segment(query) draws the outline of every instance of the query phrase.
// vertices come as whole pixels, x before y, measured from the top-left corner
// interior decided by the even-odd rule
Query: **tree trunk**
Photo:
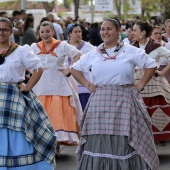
[[[76,20],[79,16],[79,0],[73,0],[74,4],[74,10],[75,18]]]
[[[53,8],[54,10],[55,1],[54,1],[50,3],[46,2],[42,2],[43,5],[45,10],[46,10],[47,13],[52,12]]]
[[[114,1],[115,3],[116,8],[118,15],[118,19],[121,19],[121,7],[122,5],[121,0],[116,0]]]

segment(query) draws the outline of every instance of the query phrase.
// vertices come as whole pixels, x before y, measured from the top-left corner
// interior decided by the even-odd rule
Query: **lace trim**
[[[89,155],[93,157],[99,157],[108,158],[115,159],[119,159],[123,160],[128,159],[133,156],[137,154],[136,150],[135,152],[134,150],[132,153],[125,156],[120,156],[108,154],[94,153],[88,151],[84,151],[85,156],[86,155]]]

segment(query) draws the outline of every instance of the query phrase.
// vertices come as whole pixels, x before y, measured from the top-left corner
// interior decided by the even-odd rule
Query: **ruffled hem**
[[[70,132],[60,131],[56,131],[55,134],[57,138],[57,142],[64,145],[77,145],[79,142],[78,135],[74,132]]]
[[[155,169],[154,167],[150,168],[148,165],[138,153],[129,145],[127,136],[104,135],[103,135],[88,135],[90,136],[86,136],[86,142],[85,140],[79,143],[79,147],[77,149],[77,153],[79,154],[80,148],[82,149],[82,154],[77,156],[81,156],[76,158],[78,158],[78,170],[98,170],[102,169],[102,170],[106,169],[108,170],[113,169],[118,170],[146,170]]]

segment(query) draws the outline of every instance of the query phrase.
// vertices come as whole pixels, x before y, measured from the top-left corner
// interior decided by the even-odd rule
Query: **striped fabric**
[[[169,71],[163,76],[165,76],[169,83],[170,83],[170,71]],[[165,65],[160,65],[159,70],[160,71],[161,71],[167,66]]]
[[[81,156],[83,149],[82,145],[86,142],[86,136],[91,135],[99,134],[116,135],[128,136],[129,143],[150,167],[151,169],[155,170],[159,163],[153,139],[151,121],[149,116],[144,105],[143,101],[138,92],[134,87],[129,85],[121,86],[114,86],[98,86],[95,91],[91,96],[88,103],[82,120],[81,127],[81,137],[79,145],[77,151],[78,157],[82,157]]]
[[[31,142],[34,146],[35,150],[35,154],[29,155],[28,156],[6,157],[0,156],[0,162],[1,162],[0,166],[14,166],[22,166],[28,163],[29,164],[35,163],[41,161],[45,161],[55,166],[55,151],[56,139],[55,134],[48,117],[41,104],[33,92],[31,91],[23,95],[19,90],[16,84],[4,83],[0,83],[0,128],[8,128],[17,131],[21,131],[25,133],[27,141]]]
[[[170,89],[170,85],[166,78],[163,76],[159,76],[157,77],[153,76],[144,89],[141,93],[141,95],[143,99],[150,117],[151,117],[153,134],[154,134],[154,140],[158,142],[159,141],[169,141],[170,139],[170,94],[169,96]],[[136,83],[140,81],[143,76],[144,72],[144,70],[140,69],[141,70],[137,70],[135,74]]]
[[[159,95],[164,96],[164,97],[166,101],[166,102],[170,104],[170,94],[169,96],[170,89],[170,85],[166,78],[163,76],[159,76],[157,77],[153,76],[152,78],[147,84],[144,89],[141,93],[142,97],[148,97],[161,96]],[[136,71],[135,76],[136,83],[140,81],[144,74],[144,70],[140,69]]]

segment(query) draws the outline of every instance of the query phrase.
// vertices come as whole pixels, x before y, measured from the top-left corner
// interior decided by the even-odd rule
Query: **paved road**
[[[72,146],[72,147],[65,146],[61,146],[61,156],[55,160],[57,165],[55,170],[76,170],[76,160],[75,153],[76,147]],[[159,170],[170,170],[170,142],[169,142],[165,145],[167,146],[162,146],[158,143],[156,143],[157,152],[159,157],[160,163]]]

